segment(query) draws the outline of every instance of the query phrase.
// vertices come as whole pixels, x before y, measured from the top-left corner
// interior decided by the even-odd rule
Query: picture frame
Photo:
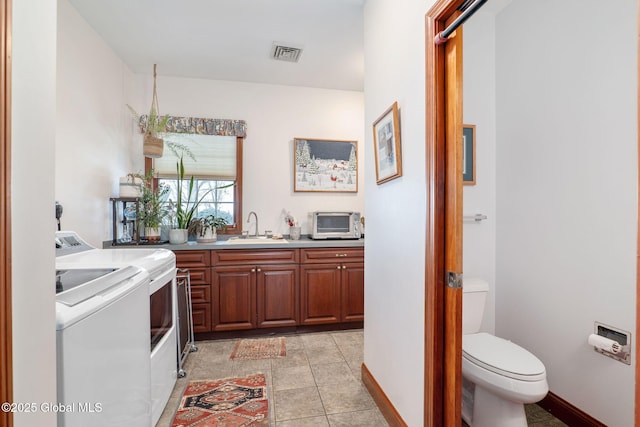
[[[395,102],[373,123],[375,165],[376,179],[376,183],[379,185],[383,183],[402,176],[402,164],[399,113],[397,101]]]
[[[358,185],[357,140],[339,140],[304,138],[294,138],[293,150],[294,168],[294,192],[358,192]]]
[[[463,176],[463,185],[475,185],[476,183],[476,125],[463,124],[463,136],[462,140],[463,144],[463,154],[462,152],[463,162],[462,168]]]

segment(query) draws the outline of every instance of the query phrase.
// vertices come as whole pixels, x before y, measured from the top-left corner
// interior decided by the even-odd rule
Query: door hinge
[[[463,282],[463,276],[461,273],[457,273],[448,271],[446,271],[446,283],[447,287],[451,288],[456,289],[462,288]]]

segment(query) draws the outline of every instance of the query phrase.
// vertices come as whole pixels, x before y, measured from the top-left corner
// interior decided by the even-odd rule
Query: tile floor
[[[170,427],[182,393],[187,383],[192,380],[218,379],[229,377],[238,377],[260,372],[266,375],[269,406],[269,427],[384,427],[388,425],[361,381],[360,371],[363,360],[363,330],[354,330],[294,335],[286,335],[286,358],[245,361],[230,360],[230,356],[237,340],[197,341],[198,350],[188,356],[185,365],[186,377],[178,379],[171,397],[156,427]],[[536,405],[525,405],[529,427],[562,427],[564,424]]]
[[[363,360],[363,330],[351,330],[286,336],[286,358],[247,361],[236,361],[228,359],[237,340],[197,341],[198,351],[190,354],[185,364],[186,377],[179,379],[157,427],[169,427],[185,386],[190,380],[213,379],[244,376],[259,372],[264,373],[267,381],[267,394],[269,402],[269,426],[274,427],[338,426],[343,427],[383,427],[388,425],[360,379],[360,371]]]

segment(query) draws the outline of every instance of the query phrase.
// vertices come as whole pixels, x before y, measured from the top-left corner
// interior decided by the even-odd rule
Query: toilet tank
[[[489,288],[488,282],[480,278],[470,277],[469,278],[463,277],[463,295],[462,334],[473,334],[479,332],[483,317],[486,299]]]

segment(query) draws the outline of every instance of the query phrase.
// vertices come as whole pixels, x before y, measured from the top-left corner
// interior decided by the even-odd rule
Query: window
[[[181,135],[172,133],[168,141],[184,145],[193,155],[193,159],[187,155],[183,156],[186,180],[183,184],[183,195],[188,194],[189,177],[194,176],[194,184],[192,202],[196,198],[201,201],[196,216],[204,216],[213,214],[226,220],[228,224],[227,231],[231,233],[239,232],[242,227],[237,225],[241,222],[242,214],[241,204],[242,198],[242,137],[192,134]],[[174,202],[177,198],[177,166],[178,158],[165,142],[165,147],[163,157],[153,160],[153,167],[159,178],[160,183],[168,185],[171,190],[169,197]]]

